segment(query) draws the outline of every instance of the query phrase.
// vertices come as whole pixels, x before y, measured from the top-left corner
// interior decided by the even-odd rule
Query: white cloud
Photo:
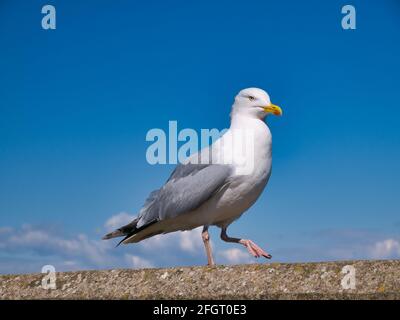
[[[130,267],[139,268],[173,265],[180,263],[191,264],[205,257],[203,252],[198,256],[198,249],[202,249],[201,228],[186,232],[179,232],[156,236],[139,243],[115,248],[116,241],[106,241],[92,238],[85,234],[65,235],[59,230],[48,226],[44,227],[25,225],[20,228],[0,228],[0,273],[9,273],[40,272],[42,266],[48,264],[54,265],[58,271],[63,271],[85,269],[122,268]],[[105,227],[110,228],[131,218],[128,214],[122,213],[112,217],[105,223]]]
[[[119,228],[131,222],[135,217],[125,212],[121,212],[117,214],[112,216],[106,221],[104,226],[105,226],[107,232],[109,232]]]
[[[218,252],[218,256],[223,259],[226,263],[230,264],[251,263],[256,261],[250,255],[250,254],[240,249],[236,248],[231,248],[233,249],[229,249],[222,251]]]
[[[179,233],[179,239],[180,247],[183,251],[191,253],[195,253],[196,252],[203,247],[203,241],[201,236],[201,232],[202,228],[197,228],[190,231],[186,231],[182,232]]]
[[[140,242],[140,244],[143,248],[148,249],[160,249],[165,248],[169,246],[176,241],[178,234],[176,233],[169,233],[167,234],[160,234],[144,240]]]
[[[9,243],[16,246],[22,245],[20,246],[26,245],[30,246],[38,244],[45,244],[49,242],[49,234],[48,234],[41,230],[27,229],[26,226],[22,228],[22,232],[18,232],[14,235],[11,236],[8,240]]]
[[[109,258],[108,252],[112,247],[111,243],[103,242],[99,240],[88,239],[87,235],[79,234],[73,237],[64,237],[55,233],[51,230],[47,230],[43,228],[26,225],[20,229],[9,235],[0,239],[0,247],[11,253],[16,252],[30,252],[40,256],[49,256],[53,255],[70,260],[72,258],[78,258],[90,265],[97,266],[102,266],[106,264]]]
[[[13,230],[12,228],[8,227],[0,227],[0,236],[2,235],[11,233]]]
[[[144,248],[149,249],[160,249],[168,247],[173,247],[178,248],[184,252],[189,253],[194,253],[198,252],[199,248],[201,249],[203,245],[201,234],[202,227],[187,231],[180,231],[166,234],[157,235],[145,240],[140,243]]]
[[[138,256],[129,254],[127,254],[126,253],[125,258],[129,264],[131,266],[134,268],[139,268],[137,269],[146,268],[151,268],[155,266],[148,260]]]
[[[77,266],[79,264],[75,261],[69,260],[65,261],[62,263],[66,266],[71,267],[73,268]]]
[[[396,257],[400,257],[400,242],[394,239],[388,238],[390,239],[384,239],[386,240],[376,242],[370,249],[370,254],[372,258],[379,259]]]

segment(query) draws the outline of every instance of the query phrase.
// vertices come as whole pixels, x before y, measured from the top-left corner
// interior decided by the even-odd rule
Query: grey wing
[[[158,190],[153,191],[149,196],[141,210],[137,219],[137,228],[141,228],[157,221],[173,218],[191,211],[199,207],[210,198],[228,182],[232,171],[232,167],[228,165],[210,164],[192,164],[181,164],[177,166],[163,187]]]

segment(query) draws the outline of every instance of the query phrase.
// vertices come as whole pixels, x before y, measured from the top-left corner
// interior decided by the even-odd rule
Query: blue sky
[[[276,261],[310,261],[357,258],[400,258],[400,202],[399,198],[400,164],[400,61],[400,4],[394,0],[350,1],[182,1],[4,1],[0,4],[0,256],[0,273],[17,272],[38,272],[43,264],[53,264],[60,269],[136,266],[167,266],[201,264],[206,260],[194,235],[169,235],[169,247],[154,240],[146,244],[115,249],[98,240],[119,216],[121,221],[135,215],[149,192],[162,184],[171,172],[173,166],[151,166],[146,161],[146,133],[153,128],[167,129],[169,120],[178,120],[178,129],[225,128],[229,126],[229,111],[235,94],[242,88],[254,86],[267,90],[273,102],[283,107],[284,117],[267,119],[274,138],[273,172],[269,185],[257,203],[229,229],[232,235],[250,237],[270,252]],[[220,263],[250,262],[244,249],[220,242],[216,228],[211,233]],[[45,31],[41,27],[41,7],[49,2],[57,9],[57,29]],[[341,7],[346,4],[354,4],[357,14],[357,30],[341,29]],[[88,258],[88,252],[96,252],[96,258]],[[187,240],[187,247],[178,244]]]

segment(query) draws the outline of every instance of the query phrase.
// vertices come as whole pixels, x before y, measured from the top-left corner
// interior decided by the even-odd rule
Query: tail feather
[[[106,240],[118,237],[125,237],[116,245],[118,246],[126,240],[133,236],[135,234],[141,231],[158,222],[158,220],[157,219],[149,222],[149,223],[138,228],[137,225],[139,219],[135,219],[130,223],[120,228],[113,231],[113,232],[109,233],[101,239]],[[152,236],[153,235],[149,235],[145,238]]]
[[[149,223],[145,225],[135,229],[135,230],[125,235],[125,237],[116,245],[118,246],[122,243],[126,244],[127,243],[126,241],[134,235],[145,229],[149,228],[149,227],[158,222],[158,220],[154,220]],[[156,234],[158,234],[158,232],[155,232],[157,233],[147,235],[147,236],[141,238],[139,241],[147,238],[152,236]]]
[[[128,234],[135,233],[136,229],[137,230],[136,226],[137,226],[138,219],[135,219],[130,223],[109,233],[105,235],[102,239],[105,240],[123,236],[127,236]]]
[[[109,233],[104,236],[103,236],[102,240],[106,240],[118,237],[124,236],[125,234],[119,229],[118,229],[114,231]]]

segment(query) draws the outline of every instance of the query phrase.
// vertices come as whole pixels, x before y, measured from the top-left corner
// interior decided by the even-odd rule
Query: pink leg
[[[249,252],[251,254],[255,257],[257,258],[262,256],[268,259],[270,259],[273,257],[268,253],[266,252],[253,242],[253,241],[245,239],[242,239],[238,242],[245,246]]]
[[[262,256],[268,259],[271,259],[272,257],[270,254],[266,252],[257,245],[252,241],[247,239],[241,239],[229,237],[226,232],[226,228],[222,228],[221,233],[221,239],[227,242],[230,242],[239,243],[245,246],[251,255],[252,255],[257,258]]]
[[[210,243],[210,239],[208,231],[208,227],[204,227],[202,233],[202,237],[203,241],[206,251],[208,263],[209,266],[211,266],[215,265],[212,254],[212,251]]]

